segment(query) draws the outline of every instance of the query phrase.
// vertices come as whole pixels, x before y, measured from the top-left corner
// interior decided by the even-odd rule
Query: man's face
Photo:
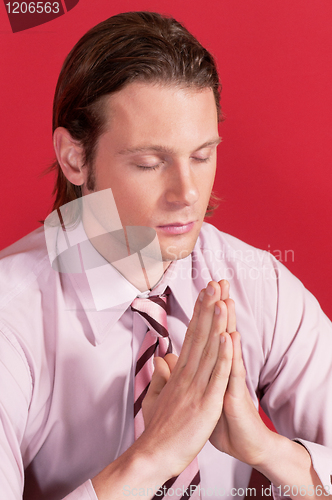
[[[217,111],[212,89],[199,90],[187,88],[181,89],[174,86],[164,86],[150,83],[134,82],[106,100],[107,130],[98,140],[94,166],[96,191],[111,188],[123,226],[143,226],[152,227],[157,233],[164,262],[187,257],[192,251],[200,231],[212,189],[216,167],[216,148],[219,142]],[[90,194],[87,189],[83,186],[83,194]]]

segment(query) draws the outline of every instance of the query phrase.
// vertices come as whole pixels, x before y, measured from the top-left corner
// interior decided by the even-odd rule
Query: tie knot
[[[158,335],[164,337],[168,337],[167,324],[167,314],[166,310],[167,306],[166,304],[167,300],[167,293],[160,296],[153,296],[146,298],[135,298],[131,305],[131,309],[139,314],[147,325],[150,330],[154,331]]]

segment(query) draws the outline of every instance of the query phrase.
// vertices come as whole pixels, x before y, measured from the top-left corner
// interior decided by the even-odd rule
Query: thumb
[[[170,353],[166,354],[164,358],[163,358],[166,362],[169,368],[170,372],[171,373],[172,373],[174,369],[178,359],[178,355],[177,357],[174,353]]]
[[[170,369],[167,363],[163,358],[159,357],[154,357],[154,371],[149,388],[145,397],[142,403],[142,409],[145,427],[146,428],[150,421],[154,412],[154,406],[157,399],[164,386],[165,386],[170,376]]]
[[[147,394],[158,396],[163,388],[166,384],[170,376],[171,372],[171,367],[165,359],[160,357],[154,357],[154,370],[149,388]]]
[[[228,386],[228,392],[235,397],[243,397],[243,395],[246,391],[246,372],[243,361],[242,354],[241,342],[241,338],[239,333],[235,331],[230,334],[233,344],[233,355],[232,366]]]

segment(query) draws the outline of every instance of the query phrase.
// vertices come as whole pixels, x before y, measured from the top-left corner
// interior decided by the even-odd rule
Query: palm
[[[224,398],[222,414],[213,432],[210,437],[210,442],[218,449],[246,463],[253,465],[261,461],[263,453],[263,447],[265,439],[269,437],[270,432],[261,419],[257,410],[251,398],[246,384],[245,375],[245,370],[243,365],[239,334],[235,332],[231,334],[233,342],[234,353],[233,358],[233,363],[228,386]]]

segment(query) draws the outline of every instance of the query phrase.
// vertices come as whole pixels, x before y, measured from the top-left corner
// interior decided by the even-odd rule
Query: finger
[[[224,279],[219,281],[219,284],[221,292],[221,300],[225,301],[225,300],[229,298],[229,290],[230,286],[228,281]]]
[[[246,387],[246,372],[243,361],[241,343],[241,337],[239,333],[235,331],[230,334],[232,340],[233,348],[233,356],[232,365],[229,383],[228,389],[231,394],[236,397],[242,397]]]
[[[199,365],[203,351],[209,338],[212,324],[214,316],[215,304],[220,298],[220,288],[218,283],[212,281],[208,285],[205,291],[198,318],[196,327],[194,332],[190,332],[190,349],[187,355],[186,364],[183,366],[183,359],[180,354],[176,369],[183,369],[183,373],[192,379],[194,377]]]
[[[232,365],[233,348],[231,336],[226,331],[220,335],[220,342],[217,361],[212,372],[209,382],[205,391],[204,398],[214,400],[214,404],[220,405],[220,413],[222,409],[223,399],[229,383],[230,376]]]
[[[181,350],[180,354],[181,358],[181,362],[185,365],[189,355],[191,343],[192,343],[192,338],[195,332],[197,325],[201,307],[205,292],[205,289],[202,289],[197,298],[195,304],[192,318],[189,323],[184,341]]]
[[[165,355],[164,360],[168,365],[170,372],[171,373],[172,373],[178,360],[178,356],[177,356],[173,353],[169,353]]]
[[[163,388],[166,384],[170,376],[170,371],[168,363],[163,358],[159,357],[154,357],[154,370],[146,397],[150,394],[150,396],[158,396]]]
[[[203,344],[200,351],[202,351],[208,337],[209,331],[211,326],[213,314],[213,303],[220,298],[220,286],[215,282],[210,282],[207,287],[208,288],[202,290],[197,298],[192,319],[189,324],[179,358],[176,370],[181,370],[193,356],[192,349],[193,351],[193,345],[197,344]],[[198,366],[198,361],[196,360],[195,365]]]
[[[236,319],[235,308],[235,304],[233,300],[228,298],[224,301],[227,307],[228,314],[227,319],[227,333],[231,333],[236,331]]]
[[[150,384],[146,395],[142,402],[142,409],[145,426],[146,428],[152,417],[156,400],[163,388],[166,384],[170,376],[170,372],[169,367],[167,363],[163,358],[159,357],[154,357],[154,365],[155,367]]]
[[[227,318],[227,309],[226,305],[222,300],[215,303],[214,315],[211,327],[209,338],[203,350],[198,369],[195,376],[195,383],[198,389],[204,392],[209,381],[214,368],[217,361],[220,347],[220,335],[224,332],[226,332]]]

